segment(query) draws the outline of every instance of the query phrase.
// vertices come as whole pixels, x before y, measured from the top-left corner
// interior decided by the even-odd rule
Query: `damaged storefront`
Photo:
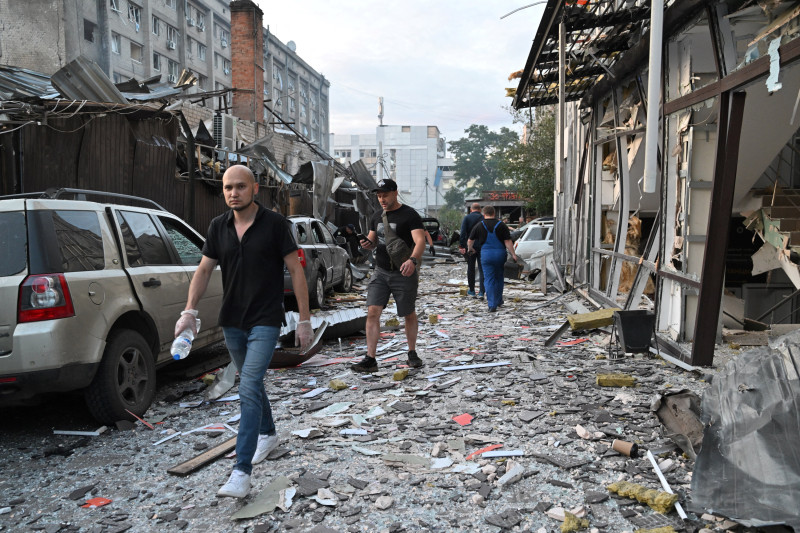
[[[661,348],[679,363],[700,366],[712,365],[715,343],[722,338],[723,326],[743,332],[724,339],[745,344],[765,344],[768,332],[783,333],[800,323],[798,249],[800,245],[800,120],[796,117],[800,91],[800,10],[792,3],[711,2],[676,0],[664,4],[628,3],[548,2],[512,104],[516,109],[558,105],[555,211],[555,257],[574,286],[585,286],[585,294],[601,306],[653,310]],[[650,71],[661,74],[651,80]]]

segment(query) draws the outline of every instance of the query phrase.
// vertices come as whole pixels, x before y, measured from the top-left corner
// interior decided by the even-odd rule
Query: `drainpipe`
[[[657,164],[660,98],[662,61],[662,37],[664,4],[663,0],[651,0],[650,42],[647,94],[646,145],[643,191],[647,193],[655,193],[658,173]]]

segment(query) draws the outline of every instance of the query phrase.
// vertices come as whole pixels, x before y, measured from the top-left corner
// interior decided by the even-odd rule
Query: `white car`
[[[536,267],[539,257],[553,252],[553,223],[549,220],[548,222],[532,223],[525,232],[514,244],[515,252],[518,257],[526,262],[529,269]]]

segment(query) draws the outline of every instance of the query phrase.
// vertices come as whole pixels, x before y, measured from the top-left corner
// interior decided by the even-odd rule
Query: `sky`
[[[508,81],[508,74],[524,68],[545,4],[523,9],[501,20],[501,16],[533,2],[526,0],[404,0],[389,2],[362,0],[309,0],[286,2],[255,0],[264,12],[263,24],[283,43],[294,41],[298,55],[330,82],[330,132],[337,134],[373,134],[378,123],[378,96],[384,97],[384,125],[436,125],[447,141],[458,140],[471,124],[487,125],[494,132],[505,126],[520,131],[505,108],[511,105],[511,98],[505,97],[505,87],[517,87],[518,80]]]

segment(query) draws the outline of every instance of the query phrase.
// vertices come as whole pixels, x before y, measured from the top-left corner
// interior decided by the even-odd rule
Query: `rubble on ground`
[[[243,500],[215,497],[235,462],[227,452],[180,476],[167,471],[204,453],[212,455],[234,437],[238,421],[238,383],[215,402],[207,402],[202,381],[161,386],[157,401],[143,419],[155,429],[137,421],[129,432],[111,428],[95,436],[40,434],[32,436],[20,430],[21,417],[1,436],[4,453],[0,461],[0,530],[116,532],[129,531],[313,531],[317,532],[486,531],[630,531],[671,527],[676,531],[721,530],[721,524],[691,513],[685,522],[665,503],[655,511],[625,491],[623,496],[609,491],[608,486],[633,483],[660,496],[663,487],[644,453],[623,455],[611,447],[615,440],[630,442],[654,454],[679,502],[690,502],[693,462],[671,439],[650,407],[654,398],[679,390],[702,394],[708,383],[705,375],[687,371],[650,356],[607,359],[609,333],[597,330],[577,332],[546,348],[543,342],[567,321],[565,303],[581,299],[577,294],[541,293],[538,285],[520,281],[507,283],[503,307],[489,314],[485,301],[460,295],[466,267],[441,261],[422,269],[418,310],[420,328],[417,349],[426,366],[408,369],[403,320],[383,330],[378,349],[378,373],[362,375],[348,369],[367,352],[363,336],[328,341],[317,355],[299,367],[269,371],[265,381],[282,444],[254,469],[251,494]],[[384,325],[396,318],[392,301],[381,318]],[[87,420],[84,427],[59,427],[50,429],[94,431],[97,427]]]

